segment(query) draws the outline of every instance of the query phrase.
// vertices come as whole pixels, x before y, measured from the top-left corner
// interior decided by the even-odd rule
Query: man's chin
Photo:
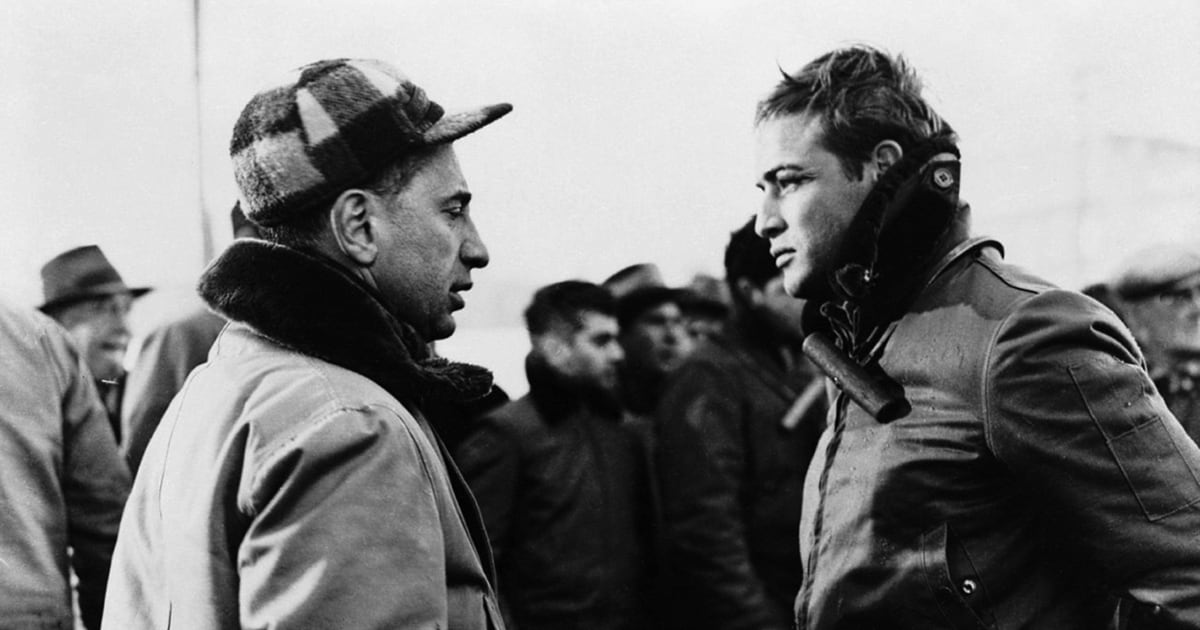
[[[434,322],[427,341],[434,341],[448,338],[453,335],[457,328],[457,324],[452,315],[447,315],[438,321]]]

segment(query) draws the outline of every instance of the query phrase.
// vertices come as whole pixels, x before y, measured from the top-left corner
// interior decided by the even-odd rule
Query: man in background
[[[0,628],[72,628],[74,623],[69,565],[78,578],[77,590],[81,621],[90,630],[100,628],[107,579],[118,527],[130,482],[91,376],[65,332],[43,314],[0,303],[0,497],[4,497],[0,520]]]
[[[225,320],[203,304],[175,319],[165,322],[149,332],[142,341],[137,360],[126,381],[122,413],[122,449],[131,472],[136,473],[144,451],[171,400],[180,389],[191,370],[205,361],[212,344],[225,324]],[[230,212],[234,239],[258,237],[258,230],[244,215],[239,201]]]
[[[532,344],[526,363],[530,393],[486,415],[458,450],[456,459],[479,501],[496,558],[502,602],[510,629],[528,630],[648,628],[645,602],[649,561],[649,498],[645,458],[624,422],[618,391],[618,365],[623,357],[613,297],[604,288],[582,281],[565,281],[538,289],[524,315]]]
[[[130,339],[129,314],[133,300],[149,292],[149,287],[130,288],[96,245],[87,245],[63,252],[46,263],[41,270],[44,301],[39,309],[54,319],[66,329],[83,356],[103,402],[112,431],[118,443],[122,441],[120,414],[126,374],[123,363]]]
[[[1194,440],[1200,441],[1200,248],[1174,243],[1163,243],[1140,251],[1126,260],[1111,287],[1119,302],[1119,310],[1144,355],[1150,376],[1172,412]]]
[[[657,266],[651,263],[644,263],[629,266],[617,272],[604,281],[603,286],[615,296],[620,333],[619,340],[625,354],[625,360],[621,368],[621,390],[626,409],[639,418],[652,418],[667,375],[677,368],[694,347],[680,304],[687,292],[667,287]]]
[[[675,628],[723,630],[786,630],[792,626],[791,604],[801,582],[801,562],[796,550],[796,528],[800,517],[804,476],[824,425],[825,399],[823,381],[800,353],[802,301],[787,296],[766,242],[755,234],[752,220],[732,234],[724,256],[726,277],[734,313],[723,332],[709,337],[668,379],[658,410],[658,465],[666,550],[667,584]]]

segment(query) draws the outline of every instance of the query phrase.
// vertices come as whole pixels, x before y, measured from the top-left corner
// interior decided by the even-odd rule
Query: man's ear
[[[558,335],[551,333],[548,333],[537,336],[532,340],[535,350],[549,365],[559,371],[567,360],[570,353],[570,349],[566,341]]]
[[[378,246],[376,242],[376,233],[372,223],[373,205],[377,201],[368,193],[359,189],[349,189],[340,194],[333,204],[329,212],[330,230],[340,250],[351,260],[361,266],[368,267],[373,265],[378,255]]]
[[[876,145],[872,151],[871,156],[871,163],[876,169],[878,175],[882,175],[902,158],[903,154],[903,149],[896,141],[890,140],[883,140]]]

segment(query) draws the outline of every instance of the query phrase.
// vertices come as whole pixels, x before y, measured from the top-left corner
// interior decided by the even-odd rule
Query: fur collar
[[[424,398],[455,401],[472,400],[487,394],[492,384],[492,374],[482,367],[451,362],[433,355],[412,328],[386,311],[375,291],[336,263],[320,255],[257,240],[247,239],[235,241],[203,274],[197,288],[202,298],[222,316],[248,325],[279,344],[363,375],[402,401],[419,405]]]

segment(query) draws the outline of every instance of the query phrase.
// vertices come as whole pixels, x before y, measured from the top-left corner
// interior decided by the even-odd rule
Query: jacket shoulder
[[[227,328],[218,339],[210,361],[198,370],[181,395],[184,399],[183,412],[225,414],[234,424],[244,424],[254,438],[253,446],[257,452],[270,451],[293,440],[311,425],[322,422],[331,415],[353,413],[374,414],[386,410],[391,417],[411,418],[412,414],[403,404],[380,386],[364,376],[314,357],[285,348],[239,325]],[[206,401],[197,399],[216,392],[225,392],[210,404],[221,404],[225,409],[209,409]]]
[[[545,426],[545,421],[533,401],[531,393],[506,403],[481,417],[480,422],[497,430],[518,435],[527,435],[540,430]]]

